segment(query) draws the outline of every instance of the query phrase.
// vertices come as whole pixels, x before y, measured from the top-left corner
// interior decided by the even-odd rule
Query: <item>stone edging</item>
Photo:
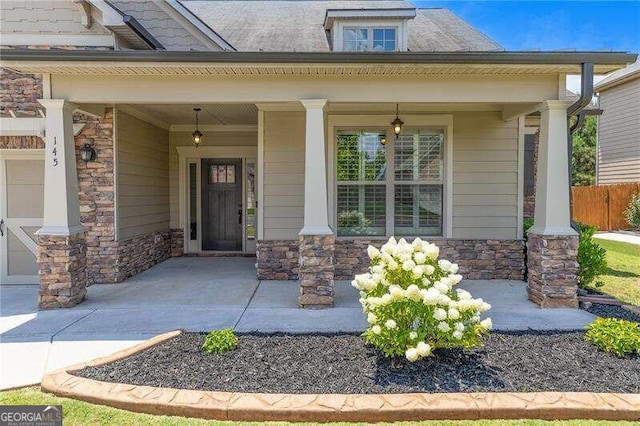
[[[69,374],[88,366],[96,366],[116,361],[135,354],[179,335],[182,331],[173,331],[158,336],[133,347],[108,356],[55,371],[46,375],[41,382],[42,390],[56,395],[143,413],[239,421],[357,421],[366,422],[439,419],[578,419],[640,420],[640,394],[548,392],[530,393],[466,393],[359,395],[258,394],[184,390],[94,381]]]

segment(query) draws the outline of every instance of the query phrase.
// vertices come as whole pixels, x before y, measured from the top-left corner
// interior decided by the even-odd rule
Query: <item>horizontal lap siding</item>
[[[117,131],[117,213],[118,239],[123,240],[155,232],[169,231],[169,132],[118,110],[116,119]]]
[[[453,238],[501,239],[513,239],[517,237],[518,129],[517,121],[504,122],[498,112],[466,112],[454,113],[453,138]]]
[[[597,180],[598,184],[609,184],[640,181],[640,108],[640,79],[636,79],[604,91],[600,93],[600,106],[603,110],[603,114],[598,118],[598,175]]]
[[[305,119],[304,112],[272,112],[266,111],[264,115],[264,238],[269,240],[280,239],[296,239],[303,224],[304,206],[304,161]]]

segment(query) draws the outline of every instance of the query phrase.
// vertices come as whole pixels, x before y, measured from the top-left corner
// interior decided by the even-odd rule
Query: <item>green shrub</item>
[[[595,242],[593,238],[596,228],[593,226],[583,224],[579,224],[579,238],[578,261],[579,265],[578,276],[578,284],[580,288],[584,288],[593,282],[597,276],[601,275],[607,270],[606,254],[606,250]],[[597,287],[603,286],[601,282],[596,282]]]
[[[234,350],[237,346],[239,340],[232,329],[228,328],[213,331],[208,334],[202,347],[203,352],[207,354],[215,354],[222,353]]]
[[[626,222],[634,228],[640,230],[640,192],[638,192],[633,194],[631,198],[627,209],[623,212]]]
[[[621,357],[635,353],[640,355],[640,324],[633,322],[624,320],[609,318],[598,318],[591,324],[587,328],[585,339],[593,344],[603,351],[614,354],[619,357]]]

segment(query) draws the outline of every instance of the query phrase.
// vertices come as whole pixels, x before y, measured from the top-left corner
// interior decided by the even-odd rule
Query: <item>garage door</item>
[[[2,223],[0,227],[0,284],[38,284],[38,270],[36,260],[36,250],[37,246],[35,233],[43,224],[44,168],[43,151],[0,151],[0,219]]]

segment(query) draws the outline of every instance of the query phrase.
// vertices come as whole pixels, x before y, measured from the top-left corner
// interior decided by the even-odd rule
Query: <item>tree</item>
[[[572,184],[575,186],[586,186],[595,184],[596,154],[596,142],[597,122],[594,116],[586,117],[584,125],[577,131],[573,135],[573,148],[572,165],[573,169],[572,178]]]

